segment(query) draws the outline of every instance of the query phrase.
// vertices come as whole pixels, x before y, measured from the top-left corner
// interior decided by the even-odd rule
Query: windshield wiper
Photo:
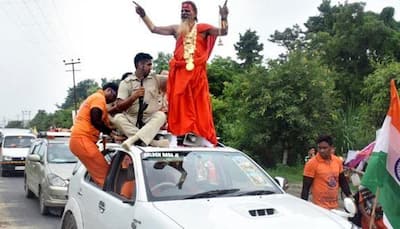
[[[195,194],[191,196],[184,198],[185,199],[191,199],[204,198],[215,197],[219,196],[236,192],[240,190],[241,189],[219,189],[215,190],[212,190],[200,193]]]
[[[264,195],[275,194],[275,192],[270,190],[251,190],[253,191],[249,191],[238,193],[236,196],[254,195]]]

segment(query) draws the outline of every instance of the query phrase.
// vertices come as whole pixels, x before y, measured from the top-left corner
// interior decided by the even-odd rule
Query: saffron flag
[[[377,137],[375,146],[372,154],[368,161],[367,169],[362,179],[361,184],[370,189],[374,194],[379,189],[378,199],[383,208],[385,214],[393,228],[400,228],[400,102],[394,80],[391,80],[391,89],[390,106],[382,127],[380,132]]]

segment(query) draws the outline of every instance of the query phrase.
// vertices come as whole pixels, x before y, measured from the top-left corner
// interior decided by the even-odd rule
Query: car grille
[[[12,157],[12,161],[25,161],[25,157]]]

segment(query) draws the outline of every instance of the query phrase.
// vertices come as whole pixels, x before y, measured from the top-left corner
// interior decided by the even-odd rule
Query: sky
[[[11,120],[29,120],[40,110],[53,113],[65,100],[68,88],[73,88],[73,76],[70,65],[65,65],[63,60],[68,62],[79,59],[81,63],[75,66],[75,83],[91,78],[99,83],[101,78],[118,79],[127,71],[134,71],[133,58],[137,52],[148,52],[156,59],[158,52],[173,53],[175,39],[170,36],[163,36],[150,33],[145,25],[136,13],[132,0],[0,0],[0,111],[0,126]],[[229,35],[222,37],[223,45],[214,47],[212,56],[236,57],[233,45],[239,40],[239,33],[243,34],[248,29],[256,31],[260,38],[259,42],[264,44],[264,58],[275,58],[285,50],[267,40],[275,30],[281,31],[296,24],[303,25],[309,17],[318,15],[317,8],[323,0],[228,0],[229,16]],[[181,0],[136,0],[142,6],[155,25],[179,24]],[[219,25],[218,5],[222,5],[224,1],[195,0],[198,10],[198,21],[215,25]],[[379,13],[385,6],[392,6],[396,10],[395,19],[400,22],[400,0],[367,0],[366,10]],[[332,5],[343,1],[332,0]]]

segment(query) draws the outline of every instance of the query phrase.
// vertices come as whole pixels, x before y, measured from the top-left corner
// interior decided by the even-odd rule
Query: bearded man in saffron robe
[[[173,57],[170,61],[169,66],[169,73],[167,89],[168,107],[168,130],[177,137],[189,133],[193,133],[203,138],[203,145],[208,146],[212,146],[217,144],[216,134],[213,120],[206,65],[209,57],[214,46],[217,36],[227,35],[228,29],[227,17],[228,13],[227,2],[220,8],[221,24],[220,28],[215,27],[208,24],[197,23],[197,6],[191,1],[186,1],[182,3],[181,14],[182,23],[178,25],[162,26],[155,26],[146,14],[143,8],[136,3],[136,11],[143,20],[151,32],[162,35],[173,35],[176,39],[176,45]]]

